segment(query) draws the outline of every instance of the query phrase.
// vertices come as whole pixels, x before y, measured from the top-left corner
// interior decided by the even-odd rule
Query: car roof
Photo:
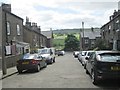
[[[120,53],[120,51],[115,51],[111,50],[113,51],[95,51],[97,55],[98,54],[109,53]]]

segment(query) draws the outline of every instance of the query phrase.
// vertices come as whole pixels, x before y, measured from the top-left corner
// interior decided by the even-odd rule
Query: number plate
[[[111,70],[118,71],[120,70],[120,67],[116,66],[112,66],[111,69]]]
[[[29,62],[22,62],[22,64],[29,64]]]

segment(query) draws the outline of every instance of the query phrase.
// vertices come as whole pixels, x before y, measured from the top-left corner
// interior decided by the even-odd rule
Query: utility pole
[[[85,46],[84,42],[85,44],[84,37],[84,22],[82,22],[82,31],[83,35],[82,44],[82,48],[84,51],[84,44]]]
[[[41,27],[40,26],[38,27],[39,31],[39,48],[41,48],[41,42],[40,38],[41,32]]]

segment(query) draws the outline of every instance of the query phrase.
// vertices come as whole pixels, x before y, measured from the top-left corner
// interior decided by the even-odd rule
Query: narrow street
[[[91,81],[90,76],[86,74],[84,69],[83,67],[77,59],[73,57],[72,53],[67,53],[63,56],[57,56],[56,59],[56,63],[51,64],[53,65],[48,65],[47,68],[42,69],[40,72],[25,72],[21,74],[16,74],[11,76],[4,79],[3,79],[2,83],[2,87],[5,88],[104,88],[111,87],[116,88],[114,87],[120,88],[120,87],[113,83],[114,84],[109,84],[112,82],[103,85],[97,86],[93,85]]]

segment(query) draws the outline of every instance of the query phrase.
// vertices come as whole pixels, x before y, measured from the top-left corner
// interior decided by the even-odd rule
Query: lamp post
[[[41,43],[40,39],[41,31],[41,27],[40,26],[38,27],[39,31],[39,48],[41,48]]]
[[[83,35],[82,44],[82,48],[84,51],[84,41],[85,43],[84,38],[84,22],[82,22],[82,31]]]

